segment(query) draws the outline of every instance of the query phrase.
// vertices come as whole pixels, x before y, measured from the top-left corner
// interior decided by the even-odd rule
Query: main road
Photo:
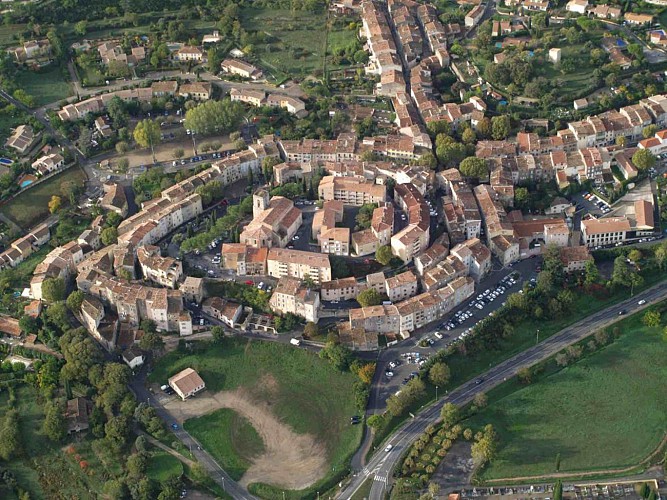
[[[336,498],[349,499],[369,477],[374,477],[369,499],[374,500],[383,499],[393,471],[403,454],[410,446],[425,430],[427,426],[436,422],[439,418],[441,407],[448,402],[461,406],[471,401],[477,393],[487,392],[517,374],[522,368],[529,367],[552,356],[567,347],[589,336],[594,332],[617,321],[621,311],[632,313],[642,310],[663,299],[667,291],[667,281],[644,291],[622,302],[594,314],[553,335],[544,341],[504,361],[476,378],[463,384],[419,413],[400,427],[392,436],[383,443],[383,447],[371,459],[363,470],[354,477],[350,483]],[[393,446],[389,452],[383,450],[389,445]],[[640,305],[643,300],[647,301]]]

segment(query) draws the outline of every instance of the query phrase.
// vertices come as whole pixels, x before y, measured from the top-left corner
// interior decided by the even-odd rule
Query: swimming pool
[[[10,159],[4,157],[0,157],[0,164],[5,165],[12,165],[13,163],[14,162]]]
[[[27,179],[29,180],[25,180],[20,183],[20,187],[23,188],[27,187],[28,186],[34,182],[33,180]]]

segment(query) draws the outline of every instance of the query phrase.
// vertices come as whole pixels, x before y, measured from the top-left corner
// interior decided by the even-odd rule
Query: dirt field
[[[221,408],[230,408],[249,420],[264,442],[265,452],[255,460],[239,482],[244,485],[260,482],[291,490],[304,489],[323,477],[327,472],[326,450],[309,435],[298,434],[276,418],[268,405],[254,400],[248,392],[242,389],[214,393],[207,392],[185,402],[174,399],[164,406],[180,424],[187,419],[200,416]]]

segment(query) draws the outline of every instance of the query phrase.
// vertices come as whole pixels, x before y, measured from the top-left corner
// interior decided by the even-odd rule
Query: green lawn
[[[47,104],[63,100],[71,95],[71,89],[69,84],[65,79],[63,75],[63,69],[56,65],[52,65],[44,70],[36,72],[30,71],[22,71],[18,73],[16,80],[18,86],[35,98],[37,106],[41,106]]]
[[[349,459],[358,446],[361,436],[361,426],[349,426],[349,416],[357,413],[351,388],[356,378],[352,373],[340,373],[313,353],[281,344],[237,339],[227,339],[221,344],[196,342],[191,353],[172,352],[166,355],[155,364],[150,380],[159,383],[186,367],[192,367],[198,371],[211,391],[232,390],[243,387],[259,400],[270,404],[277,417],[293,428],[295,432],[311,434],[325,446],[332,470],[340,471],[348,466]]]
[[[190,433],[210,452],[226,472],[235,480],[239,480],[251,464],[252,458],[261,454],[264,449],[264,445],[261,438],[252,426],[249,421],[231,409],[220,409],[209,414],[186,421],[183,427]]]
[[[12,24],[10,25],[3,25],[2,29],[0,29],[0,46],[6,47],[15,46],[19,46],[19,41],[15,36],[17,37],[27,29],[27,24]]]
[[[78,167],[74,166],[62,173],[54,176],[49,179],[26,191],[19,194],[13,199],[4,205],[0,206],[0,213],[9,218],[24,229],[28,229],[49,215],[48,208],[48,203],[52,195],[62,196],[60,185],[66,181],[72,181],[82,186],[86,178],[83,170]],[[67,199],[63,196],[63,203],[67,203]]]
[[[158,482],[163,482],[173,476],[180,476],[183,472],[183,467],[181,462],[175,457],[165,452],[159,451],[152,454],[149,459],[146,474],[148,477]]]
[[[498,432],[500,443],[497,456],[482,473],[482,480],[554,473],[557,453],[561,456],[560,472],[576,472],[636,465],[657,447],[667,428],[667,367],[664,363],[667,353],[667,343],[661,339],[662,327],[647,328],[641,324],[641,313],[617,323],[623,335],[613,343],[566,368],[546,376],[535,383],[503,397],[463,424],[475,428],[491,422]]]
[[[262,8],[242,8],[241,15],[241,23],[245,30],[252,31],[263,31],[268,38],[268,43],[258,44],[255,48],[255,53],[266,74],[277,78],[284,75],[304,76],[310,74],[315,70],[322,70],[323,65],[324,47],[323,35],[325,31],[326,15],[321,13],[314,13],[303,11],[292,12],[286,9],[277,9],[272,7]]]

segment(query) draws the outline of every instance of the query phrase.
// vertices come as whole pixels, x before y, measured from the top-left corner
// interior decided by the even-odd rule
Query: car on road
[[[390,444],[385,447],[385,452],[389,452],[393,449],[393,445],[391,444]]]
[[[386,377],[390,378],[394,376],[394,373],[391,371],[386,371],[385,373]]]
[[[623,315],[627,312],[624,310],[620,310],[618,313],[619,317],[621,315]]]
[[[178,430],[179,429],[179,425],[175,423],[173,423],[172,425],[171,423],[171,428],[175,430]]]
[[[434,335],[439,339],[442,339],[443,338],[443,334],[441,332],[437,331],[436,331]]]
[[[248,280],[244,282],[246,286],[247,285],[252,286],[254,284],[253,281],[249,280]]]
[[[484,380],[483,378],[480,378],[475,381],[475,385],[477,385],[481,384]]]
[[[642,305],[646,304],[646,300],[643,299],[639,301],[638,304],[638,305]]]

